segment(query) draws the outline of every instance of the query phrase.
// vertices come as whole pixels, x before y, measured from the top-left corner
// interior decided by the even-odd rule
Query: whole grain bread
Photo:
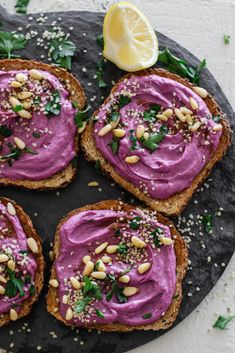
[[[28,315],[31,310],[32,306],[38,299],[40,293],[42,289],[44,281],[44,272],[45,264],[43,255],[42,250],[41,240],[34,227],[30,218],[18,204],[14,201],[7,198],[0,197],[0,202],[6,206],[8,202],[12,203],[16,211],[16,214],[25,233],[27,238],[31,237],[35,239],[39,250],[39,252],[33,255],[35,260],[37,264],[37,269],[35,275],[34,283],[35,289],[35,293],[25,300],[22,304],[21,309],[18,315],[18,319]],[[5,313],[0,316],[0,327],[7,325],[11,322],[9,313]]]
[[[96,329],[104,331],[110,331],[125,332],[135,330],[155,330],[166,329],[170,327],[177,317],[182,299],[182,282],[187,270],[188,262],[188,253],[186,245],[183,239],[172,223],[166,218],[159,213],[157,213],[157,218],[159,222],[170,227],[171,235],[174,239],[174,248],[176,256],[176,285],[174,298],[165,315],[159,320],[153,324],[137,326],[130,326],[119,323],[106,324],[102,325],[100,324],[84,327],[90,329]],[[129,212],[134,209],[134,206],[121,203],[115,200],[107,200],[95,204],[89,205],[76,209],[65,216],[60,222],[55,233],[54,246],[55,261],[60,252],[60,229],[65,221],[78,212],[89,210],[100,210],[104,209],[121,210]],[[61,315],[59,309],[60,304],[59,302],[58,289],[51,286],[49,286],[47,297],[47,311],[59,320],[70,326],[70,325]],[[50,279],[57,279],[56,271],[54,266],[52,266]]]
[[[116,172],[115,168],[106,160],[96,146],[96,143],[93,134],[93,121],[91,120],[82,135],[81,140],[81,145],[87,159],[94,162],[98,160],[100,161],[100,166],[102,171],[112,178],[119,184],[153,209],[161,212],[167,215],[177,215],[181,213],[191,198],[193,194],[201,184],[209,175],[216,162],[222,158],[231,143],[231,134],[232,134],[229,122],[226,116],[221,110],[216,101],[210,94],[204,100],[212,115],[221,115],[221,123],[223,126],[223,132],[217,149],[207,164],[195,178],[190,186],[186,189],[163,200],[158,200],[147,196],[137,187],[129,181],[126,180]],[[163,69],[150,69],[134,73],[133,75],[144,76],[154,74],[174,80],[192,89],[194,85],[186,79]],[[117,84],[112,88],[111,93],[114,93],[117,88],[117,85],[124,80],[130,78],[133,74],[133,73],[129,73],[121,78]],[[94,116],[98,114],[99,108],[94,114]],[[106,103],[109,99],[109,97],[103,102]]]
[[[51,73],[59,79],[62,83],[66,81],[69,82],[70,88],[66,90],[68,90],[70,94],[69,99],[76,103],[81,110],[85,107],[86,101],[86,97],[83,89],[79,81],[75,77],[75,76],[64,69],[59,67],[53,66],[40,62],[32,60],[12,59],[4,59],[0,61],[0,70],[6,70],[4,71],[25,69],[28,70],[33,69],[44,70]],[[65,187],[75,178],[77,170],[77,166],[74,166],[72,162],[65,169],[58,172],[49,178],[41,180],[12,180],[8,178],[0,178],[0,185],[20,187],[21,188],[40,190],[47,190]],[[79,138],[77,135],[74,140],[74,146],[77,154],[79,150]]]

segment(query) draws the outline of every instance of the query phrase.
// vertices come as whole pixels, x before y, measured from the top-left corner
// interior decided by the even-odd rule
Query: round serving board
[[[29,316],[0,329],[0,347],[16,353],[29,353],[36,352],[39,345],[42,353],[75,353],[79,352],[100,353],[117,353],[124,352],[148,342],[162,335],[166,331],[154,332],[111,333],[88,332],[87,330],[73,330],[60,323],[47,313],[45,298],[51,264],[48,258],[48,254],[54,235],[57,223],[69,211],[87,204],[110,198],[115,199],[120,198],[126,202],[133,202],[133,197],[127,192],[116,186],[111,186],[111,181],[97,171],[92,164],[84,160],[82,153],[79,153],[79,168],[76,180],[66,188],[61,190],[48,192],[37,192],[7,188],[1,188],[0,195],[15,199],[31,217],[38,232],[42,238],[44,254],[47,262],[45,277],[45,286],[38,303],[34,306]],[[205,297],[219,279],[230,259],[235,248],[235,239],[234,235],[235,223],[234,211],[235,203],[235,157],[233,145],[221,162],[217,164],[211,175],[210,188],[204,187],[202,191],[195,194],[192,200],[183,214],[186,218],[203,214],[205,209],[214,215],[221,206],[224,210],[221,216],[213,216],[213,234],[210,235],[203,231],[200,235],[198,225],[191,225],[192,232],[189,252],[191,264],[183,285],[184,295],[179,315],[174,325],[176,325],[192,312]],[[41,15],[33,15],[33,20],[28,20],[29,16],[10,16],[0,6],[0,19],[3,23],[3,30],[13,31],[22,26],[24,34],[27,23],[31,24],[30,30],[35,30],[40,34],[55,21],[67,31],[72,27],[71,38],[76,44],[78,49],[72,65],[72,71],[82,83],[88,99],[96,97],[94,101],[90,102],[93,111],[102,102],[102,96],[106,97],[111,87],[111,81],[115,81],[124,74],[109,62],[105,65],[105,80],[108,84],[107,90],[98,88],[97,81],[93,78],[96,70],[95,65],[101,57],[100,49],[96,42],[96,38],[102,31],[103,14],[90,12],[71,12],[51,14],[46,14],[47,22],[40,24],[34,20]],[[234,114],[231,107],[218,84],[206,68],[202,73],[201,83],[216,99],[230,120],[234,122]],[[193,55],[169,38],[158,32],[160,48],[168,47],[178,56],[185,59],[191,66],[196,66],[199,62]],[[21,53],[23,58],[41,60],[41,55],[47,56],[43,47],[36,46],[36,38],[30,41],[26,49]],[[88,188],[88,181],[98,181],[102,191],[97,188]],[[15,348],[9,348],[13,341]],[[201,249],[203,241],[205,248]],[[10,331],[15,332],[11,336]]]

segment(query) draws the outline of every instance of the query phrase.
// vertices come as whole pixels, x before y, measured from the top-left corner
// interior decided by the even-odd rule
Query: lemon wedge
[[[123,70],[132,72],[148,68],[155,64],[158,58],[158,41],[155,33],[150,23],[144,14],[134,5],[128,2],[120,2],[113,5],[108,11],[105,17],[103,27],[104,45],[103,56],[115,64]]]

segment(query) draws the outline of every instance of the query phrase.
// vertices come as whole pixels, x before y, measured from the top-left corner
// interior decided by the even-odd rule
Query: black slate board
[[[85,330],[72,330],[61,324],[46,312],[45,295],[49,275],[50,263],[48,259],[48,254],[57,223],[66,213],[78,207],[105,199],[121,197],[123,201],[131,202],[132,196],[117,186],[112,187],[108,179],[96,171],[93,165],[86,162],[80,153],[79,160],[79,172],[76,180],[64,190],[48,192],[31,192],[9,188],[0,189],[0,195],[12,198],[22,205],[31,217],[37,229],[43,240],[43,248],[47,263],[44,289],[39,300],[28,317],[0,330],[0,346],[15,353],[28,353],[37,352],[37,346],[42,346],[41,353],[73,353],[77,352],[92,353],[120,353],[141,345],[160,336],[163,332],[136,332],[124,334],[112,333],[89,333]],[[198,227],[191,226],[195,233],[190,244],[190,259],[193,270],[189,270],[184,283],[184,298],[176,324],[182,320],[195,309],[215,284],[224,270],[222,263],[228,264],[235,248],[235,238],[233,234],[235,226],[234,208],[235,204],[235,157],[233,144],[226,156],[214,169],[212,175],[212,181],[209,188],[204,188],[203,192],[197,193],[183,214],[187,218],[191,214],[195,215],[200,214],[206,208],[210,212],[214,213],[220,207],[225,208],[222,217],[216,217],[214,221],[213,235],[199,235]],[[71,35],[72,40],[77,44],[78,50],[73,62],[72,71],[79,79],[83,85],[89,99],[96,94],[97,98],[92,105],[94,110],[101,101],[101,96],[107,96],[113,80],[117,80],[123,73],[111,64],[107,63],[105,71],[105,78],[110,86],[105,90],[99,89],[93,77],[95,73],[95,65],[99,57],[98,53],[100,50],[96,43],[96,36],[102,32],[103,14],[87,12],[66,12],[68,13],[47,14],[48,18],[45,24],[40,25],[35,21],[31,21],[32,28],[40,33],[50,26],[52,22],[60,17],[62,21],[56,22],[66,30],[73,25],[74,29]],[[207,89],[215,96],[221,107],[227,114],[231,122],[234,123],[234,113],[222,91],[210,72],[206,69],[202,74],[201,85]],[[199,62],[193,55],[163,34],[158,33],[160,47],[168,46],[171,50],[194,66]],[[0,19],[3,23],[3,30],[15,30],[19,27],[24,27],[28,22],[27,17],[19,16],[10,16],[0,6]],[[43,48],[36,46],[36,40],[32,40],[26,50],[22,51],[22,56],[29,59],[41,59],[41,54],[45,54]],[[94,180],[98,181],[103,191],[87,187],[87,183]],[[200,242],[203,238],[206,248],[202,251]],[[212,259],[211,264],[206,260],[209,255]],[[11,342],[15,342],[13,348],[8,348]],[[187,295],[189,291],[194,294],[191,298]],[[87,71],[83,72],[81,67],[86,67]],[[9,335],[10,330],[14,331],[14,335]],[[200,291],[196,291],[196,287],[200,287]],[[52,337],[53,331],[57,338]],[[27,333],[27,327],[32,331]],[[191,286],[187,283],[192,280]],[[38,18],[39,14],[32,17]],[[198,203],[193,203],[196,198]]]

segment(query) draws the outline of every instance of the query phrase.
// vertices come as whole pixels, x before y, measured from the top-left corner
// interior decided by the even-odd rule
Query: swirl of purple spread
[[[80,326],[98,324],[120,323],[133,326],[153,323],[162,317],[169,307],[175,294],[176,278],[176,258],[173,245],[162,245],[155,232],[155,239],[152,232],[157,229],[160,235],[171,239],[171,233],[169,227],[159,223],[153,213],[146,213],[140,210],[134,210],[130,212],[107,210],[90,210],[76,213],[69,217],[63,224],[60,230],[60,252],[55,262],[55,266],[59,287],[60,314],[65,318],[69,307],[74,315],[66,320],[73,325]],[[92,273],[86,279],[85,283],[96,285],[103,295],[96,297],[97,291],[89,291],[83,286],[76,290],[71,285],[70,278],[74,277],[82,284],[85,278],[83,274],[85,266],[83,259],[88,254],[94,264],[100,264],[105,258],[110,257],[105,263],[106,278],[102,280],[92,278]],[[110,254],[107,248],[98,254],[94,251],[97,247],[108,241],[108,246],[119,245],[117,252]],[[141,249],[134,246],[131,240],[132,236],[136,236],[146,243],[146,247]],[[151,268],[142,274],[138,273],[138,265],[148,262]],[[131,296],[124,296],[126,287],[137,287],[137,293]],[[117,279],[123,275],[127,275],[130,279],[129,283],[122,283]],[[95,267],[94,271],[98,271]]]
[[[29,296],[33,294],[35,273],[37,269],[37,264],[32,254],[29,254],[27,250],[27,238],[25,233],[17,216],[13,216],[9,214],[6,207],[0,202],[0,253],[8,256],[9,260],[13,260],[15,264],[15,270],[13,271],[9,269],[6,262],[0,264],[0,286],[5,289],[5,294],[0,294],[0,315],[9,312],[11,308],[18,312],[20,311],[21,305]]]
[[[18,71],[0,71],[0,136],[2,143],[0,166],[0,178],[8,178],[14,180],[43,180],[66,168],[74,157],[76,155],[74,141],[74,137],[76,133],[76,127],[74,123],[75,110],[72,106],[71,102],[68,98],[68,92],[57,77],[46,71],[38,70],[43,76],[43,80],[35,80],[31,78],[28,70],[22,70]],[[32,96],[25,100],[30,103],[31,107],[29,111],[32,115],[31,119],[22,118],[18,115],[19,111],[14,111],[9,101],[10,96],[18,97],[18,93],[22,91],[29,91]],[[10,83],[15,80],[15,75],[21,73],[27,76],[27,80],[23,88],[13,88]],[[15,146],[14,137],[20,138],[25,143],[26,147],[20,155],[14,149]],[[48,103],[56,104],[54,114],[45,114],[45,108]],[[1,126],[9,128],[11,132],[11,136],[1,136]],[[53,100],[53,94],[57,93],[58,101]],[[20,102],[22,106],[25,99]],[[9,158],[5,157],[10,154]]]
[[[106,159],[124,179],[131,182],[148,196],[155,199],[165,199],[189,187],[194,179],[208,162],[217,148],[222,131],[213,130],[215,123],[207,106],[201,97],[189,88],[171,79],[152,74],[148,76],[132,76],[118,84],[116,89],[107,102],[102,105],[95,117],[94,134],[97,148]],[[194,122],[199,121],[201,125],[195,132],[191,131],[187,123],[183,124],[178,120],[175,114],[166,122],[156,119],[149,129],[148,122],[143,119],[143,112],[149,109],[153,104],[161,107],[160,113],[169,108],[173,110],[176,108],[185,107],[191,110],[190,96],[196,101],[198,108],[193,113]],[[128,96],[130,100],[126,105],[120,108],[119,112],[120,116],[119,127],[125,130],[125,136],[119,140],[119,148],[117,152],[112,151],[111,145],[113,136],[111,131],[104,136],[99,136],[99,132],[103,126],[107,124],[110,113],[118,103],[120,95]],[[159,131],[159,127],[164,124],[168,127],[168,132],[155,150],[151,151],[146,148],[138,140],[135,148],[133,144],[133,134],[139,124],[143,124],[150,132]],[[140,158],[137,163],[131,164],[126,163],[125,157],[135,155]]]

